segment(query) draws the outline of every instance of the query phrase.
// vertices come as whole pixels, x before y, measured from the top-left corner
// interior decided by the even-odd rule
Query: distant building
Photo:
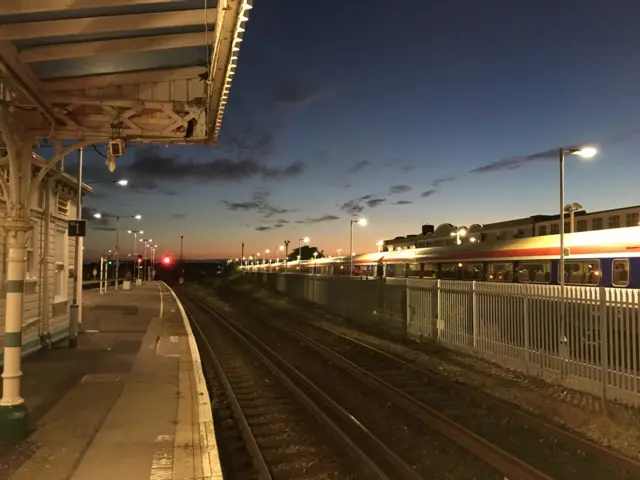
[[[413,248],[422,248],[436,246],[454,245],[458,242],[462,243],[491,241],[559,234],[559,225],[560,215],[540,215],[482,225],[473,223],[469,226],[457,226],[447,223],[439,225],[436,229],[433,225],[423,225],[421,233],[397,237],[383,242],[383,251]],[[571,224],[570,215],[566,213],[565,224],[565,233],[578,232],[636,226],[640,225],[640,205],[588,213],[584,210],[575,211],[573,215],[573,229]]]

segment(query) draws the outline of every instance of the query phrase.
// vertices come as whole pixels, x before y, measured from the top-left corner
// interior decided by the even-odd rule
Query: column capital
[[[33,226],[32,222],[22,217],[6,217],[0,225],[4,229],[8,231],[21,231],[25,232],[31,230]]]

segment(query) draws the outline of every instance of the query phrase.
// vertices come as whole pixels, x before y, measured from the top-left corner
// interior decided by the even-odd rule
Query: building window
[[[608,217],[608,227],[609,229],[618,228],[620,227],[620,216],[618,215],[613,215]]]
[[[54,247],[55,249],[55,265],[54,294],[54,303],[63,302],[67,300],[67,274],[66,269],[68,257],[67,253],[68,251],[66,232],[56,230],[55,235]]]
[[[597,217],[592,219],[592,230],[599,230],[603,229],[603,220],[601,217]]]
[[[559,234],[559,223],[552,223],[551,226],[551,230],[550,230],[552,235],[557,234]]]
[[[538,228],[538,234],[539,236],[543,236],[547,235],[547,226],[545,225],[540,225]]]
[[[57,213],[62,216],[67,217],[69,213],[69,203],[70,203],[69,199],[58,195],[57,202]]]
[[[578,232],[582,232],[587,231],[587,220],[578,220],[577,223],[577,227],[576,231]]]
[[[631,212],[633,213],[628,213],[626,216],[626,226],[629,227],[638,226],[640,222],[639,221],[639,214],[636,212]]]

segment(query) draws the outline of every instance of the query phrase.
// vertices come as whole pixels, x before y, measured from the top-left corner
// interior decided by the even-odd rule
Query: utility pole
[[[81,313],[79,301],[82,286],[81,279],[78,278],[82,268],[82,244],[81,237],[76,237],[75,240],[73,285],[72,302],[70,309],[69,340],[69,348],[77,348],[78,342],[78,335],[81,325]],[[83,159],[83,147],[79,149],[78,163],[77,184],[78,193],[76,203],[76,216],[77,220],[82,220],[82,181]]]
[[[290,242],[290,240],[286,240],[284,241],[285,247],[285,273],[287,272],[288,262],[288,250]]]
[[[181,273],[184,274],[184,267],[183,248],[183,239],[185,237],[181,235],[180,240],[180,259],[181,269]]]
[[[244,250],[245,244],[243,240],[242,242],[241,253],[241,257],[239,258],[243,258],[244,256]]]

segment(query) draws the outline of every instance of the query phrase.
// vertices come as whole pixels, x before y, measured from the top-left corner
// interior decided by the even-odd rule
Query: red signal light
[[[167,265],[171,263],[171,260],[169,256],[165,256],[163,259],[163,263]]]
[[[137,261],[138,264],[141,264],[142,262],[142,258],[138,258]]]

